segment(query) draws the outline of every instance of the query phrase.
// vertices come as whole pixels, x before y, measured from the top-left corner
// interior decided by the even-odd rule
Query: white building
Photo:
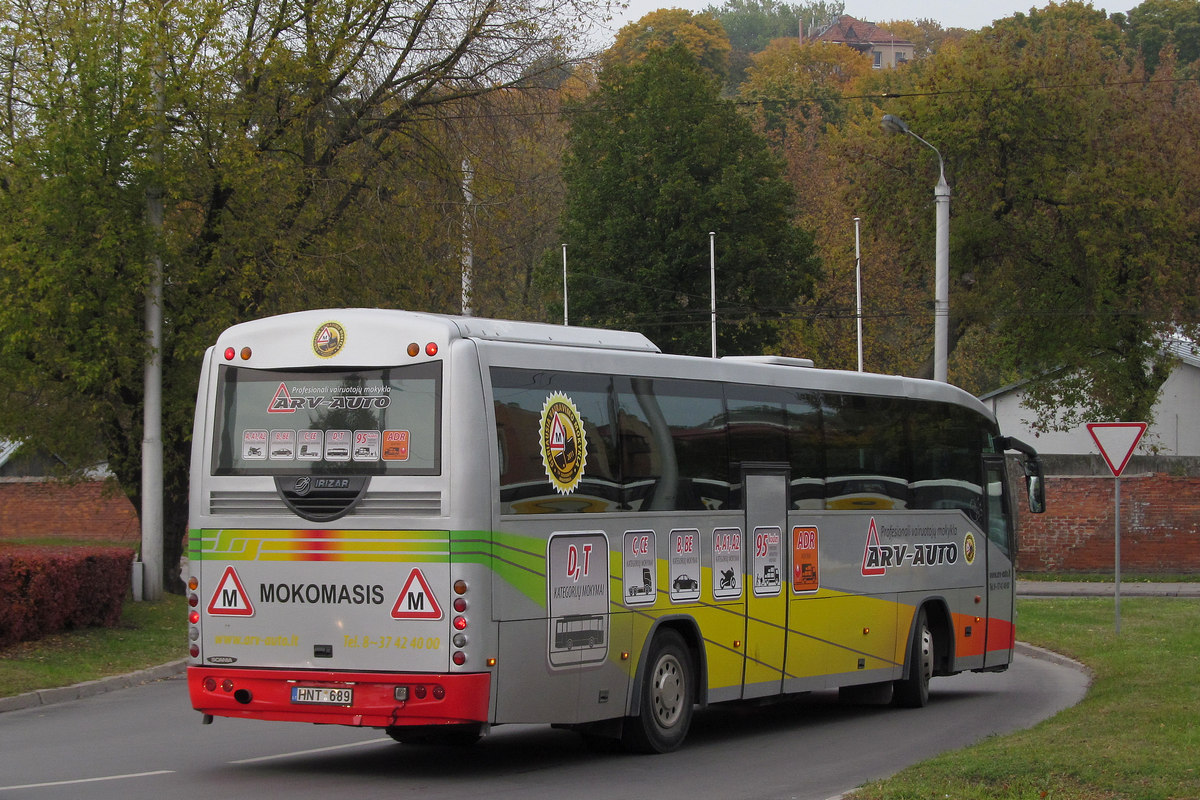
[[[1153,410],[1153,423],[1142,437],[1135,455],[1183,456],[1200,457],[1200,361],[1189,343],[1174,341],[1166,345],[1177,359],[1177,364],[1164,384]],[[1023,382],[983,395],[980,399],[996,413],[1002,432],[1028,442],[1043,454],[1066,455],[1095,455],[1100,452],[1085,425],[1069,431],[1034,432],[1030,424],[1034,414],[1022,405],[1024,397]],[[1111,420],[1125,422],[1140,422],[1146,420]]]

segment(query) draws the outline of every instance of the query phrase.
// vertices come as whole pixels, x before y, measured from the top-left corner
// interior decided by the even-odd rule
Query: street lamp
[[[891,114],[885,114],[880,125],[886,132],[908,134],[934,151],[938,158],[939,170],[939,179],[934,191],[936,207],[935,252],[935,322],[934,379],[943,382],[947,380],[949,298],[949,214],[950,188],[945,179],[943,158],[937,148],[912,131],[904,121]]]

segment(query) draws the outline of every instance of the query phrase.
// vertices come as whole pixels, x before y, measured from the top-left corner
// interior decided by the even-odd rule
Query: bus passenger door
[[[787,596],[784,586],[788,569],[785,559],[789,478],[786,468],[745,469],[743,475],[746,521],[747,584],[748,588],[743,687],[743,699],[774,695],[782,692],[787,638]]]
[[[1014,634],[1014,568],[1015,544],[1014,527],[1006,484],[1006,472],[1003,457],[985,458],[987,542],[984,547],[986,554],[987,606],[987,625],[984,668],[1011,663]]]

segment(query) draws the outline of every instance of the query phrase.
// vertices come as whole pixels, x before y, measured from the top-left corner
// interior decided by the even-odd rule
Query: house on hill
[[[828,25],[816,29],[814,39],[823,42],[845,45],[872,56],[874,69],[892,68],[913,59],[915,47],[913,43],[871,23],[862,21],[844,14]]]

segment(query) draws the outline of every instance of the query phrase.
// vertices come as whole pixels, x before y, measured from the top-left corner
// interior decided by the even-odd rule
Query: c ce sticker
[[[330,358],[337,354],[343,348],[346,338],[345,330],[341,324],[333,321],[328,321],[319,326],[314,335],[312,345],[314,353],[320,358]]]
[[[572,493],[581,481],[586,463],[586,440],[582,420],[577,408],[571,399],[562,393],[554,392],[548,396],[541,411],[540,442],[541,453],[547,477],[559,493],[564,495]]]

